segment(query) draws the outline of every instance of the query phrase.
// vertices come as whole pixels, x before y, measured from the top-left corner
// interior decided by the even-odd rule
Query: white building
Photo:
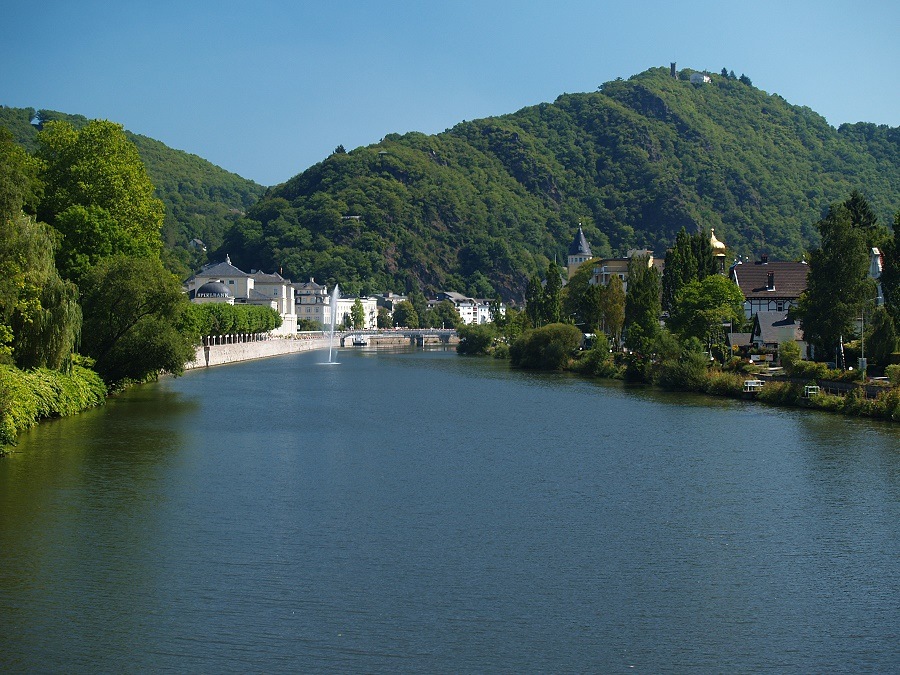
[[[488,299],[479,299],[471,298],[455,292],[440,292],[432,304],[436,304],[443,301],[447,300],[453,303],[464,324],[482,324],[491,322],[491,307],[495,301]],[[501,315],[505,315],[505,304],[500,303],[499,310]]]
[[[278,312],[282,319],[282,326],[273,333],[291,335],[295,333],[297,318],[294,307],[294,290],[290,281],[277,274],[266,274],[258,271],[248,274],[231,264],[230,259],[227,255],[225,262],[206,265],[185,282],[191,302],[225,302],[229,304],[248,304],[268,306]]]
[[[711,83],[711,77],[704,73],[692,73],[690,76],[690,82],[693,84],[704,84]]]
[[[298,320],[305,319],[316,322],[321,327],[330,326],[331,318],[331,311],[330,300],[327,287],[316,283],[312,277],[308,282],[294,283],[296,312]]]

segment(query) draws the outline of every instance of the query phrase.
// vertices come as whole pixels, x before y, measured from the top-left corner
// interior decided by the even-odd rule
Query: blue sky
[[[900,127],[900,39],[900,3],[895,0],[746,2],[662,0],[537,2],[496,0],[361,2],[352,0],[215,2],[153,0],[138,2],[36,2],[6,1],[0,31],[0,105],[51,109],[109,119],[266,185],[283,182],[328,155],[339,143],[349,149],[376,142],[389,132],[440,132],[461,121],[508,113],[568,93],[594,91],[601,83],[675,61],[680,67],[746,73],[757,87],[822,114],[834,126],[859,120]]]

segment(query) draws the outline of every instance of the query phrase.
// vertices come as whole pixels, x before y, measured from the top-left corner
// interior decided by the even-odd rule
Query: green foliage
[[[164,204],[166,213],[162,228],[162,239],[165,246],[164,258],[180,276],[185,276],[206,261],[206,252],[192,246],[191,241],[196,238],[202,240],[212,251],[222,244],[225,232],[266,192],[264,187],[220,168],[197,156],[168,147],[156,140],[125,131],[126,136],[135,145],[155,188],[155,194]],[[30,152],[36,152],[38,130],[30,124],[36,114],[44,122],[65,121],[78,131],[90,122],[81,115],[69,115],[53,111],[0,107],[0,127],[8,127],[16,143]]]
[[[365,325],[365,312],[360,298],[356,298],[351,308],[350,318],[352,328],[357,329],[362,329]]]
[[[628,265],[628,289],[625,299],[624,322],[629,331],[629,341],[632,348],[638,348],[637,334],[643,339],[651,339],[659,332],[659,320],[661,312],[661,289],[660,276],[656,269],[649,265],[648,257],[636,256],[630,259]]]
[[[395,326],[409,328],[419,328],[419,319],[417,311],[411,302],[406,300],[397,304],[393,313],[393,321]]]
[[[53,253],[57,241],[49,227],[20,212],[18,216],[0,221],[0,302],[0,356],[12,357],[17,365],[25,368],[42,367],[59,368],[74,350],[82,325],[81,312],[77,304],[77,289],[71,284],[61,279],[54,266]]]
[[[0,365],[0,446],[15,444],[17,435],[41,419],[75,414],[88,408],[103,404],[106,394],[106,387],[96,373],[76,362],[66,373],[42,368],[28,371],[22,371],[7,365]]]
[[[622,378],[624,369],[617,365],[611,352],[609,342],[603,333],[595,336],[591,349],[581,353],[580,358],[572,365],[572,369],[582,374],[607,378]]]
[[[806,340],[816,348],[816,358],[831,359],[842,335],[846,341],[855,334],[855,320],[864,307],[875,297],[874,283],[868,278],[869,254],[864,223],[854,221],[854,213],[859,213],[859,207],[852,211],[848,206],[849,201],[832,205],[827,214],[817,225],[822,235],[822,247],[811,254],[807,290],[800,299],[798,311]]]
[[[178,374],[182,373],[184,364],[193,358],[196,336],[181,330],[182,322],[190,304],[181,291],[180,281],[162,267],[157,258],[130,258],[120,255],[103,260],[85,276],[83,286],[84,327],[81,350],[96,361],[96,370],[108,384],[116,385],[126,380],[142,381],[162,371]]]
[[[377,311],[376,324],[378,329],[389,329],[394,327],[393,319],[389,311],[384,307],[379,307]]]
[[[889,379],[889,380],[894,387],[900,387],[900,364],[893,364],[885,367],[885,374]]]
[[[565,254],[574,222],[581,221],[596,254],[605,256],[644,244],[660,253],[673,244],[679,229],[694,232],[712,227],[736,254],[750,255],[764,250],[776,258],[795,259],[819,241],[813,223],[830,203],[863,184],[880,219],[894,212],[900,183],[900,152],[894,128],[848,124],[835,131],[821,116],[731,77],[713,76],[713,83],[699,88],[669,77],[667,70],[658,67],[624,81],[606,83],[597,93],[569,95],[504,116],[462,123],[439,135],[390,134],[376,145],[335,154],[272,190],[247,216],[260,225],[253,266],[283,268],[288,276],[357,283],[402,292],[411,288],[454,290],[481,288],[483,279],[506,300],[522,300],[531,276],[544,275],[548,262]]]
[[[267,333],[281,326],[282,319],[279,313],[269,306],[247,305],[242,304],[232,305],[225,303],[209,303],[197,304],[191,303],[183,308],[181,321],[179,326],[181,331],[197,341],[204,336],[212,336]],[[313,321],[313,327],[298,328],[298,330],[321,330],[321,326]]]
[[[34,215],[44,187],[39,179],[40,163],[15,144],[11,133],[0,126],[0,221],[15,218],[23,211]]]
[[[94,120],[78,131],[66,122],[49,122],[38,136],[39,149],[38,156],[44,164],[42,175],[45,185],[45,192],[38,211],[40,218],[54,226],[71,228],[71,239],[64,242],[63,249],[74,255],[91,256],[91,234],[102,232],[101,246],[113,247],[113,253],[118,253],[157,257],[160,249],[159,233],[164,219],[163,203],[153,196],[154,188],[135,147],[127,138],[121,126],[105,121]],[[75,206],[85,207],[77,215],[68,210]],[[64,213],[71,215],[67,224],[63,217]]]
[[[425,316],[425,327],[436,328],[456,328],[462,324],[462,319],[452,301],[444,300],[435,305],[432,309],[427,310]]]
[[[801,360],[801,352],[799,344],[795,341],[787,341],[779,344],[778,349],[779,360],[786,373],[790,374],[794,372],[797,365]]]
[[[878,366],[885,366],[890,364],[891,354],[898,349],[898,336],[894,321],[886,308],[882,306],[875,309],[871,316],[870,333],[866,340],[866,353]]]
[[[568,365],[572,358],[573,352],[579,347],[582,337],[582,333],[575,325],[557,323],[526,331],[510,345],[510,358],[513,366],[528,369],[553,370],[562,370]]]
[[[462,325],[458,327],[459,342],[456,349],[458,354],[467,355],[484,355],[491,354],[499,335],[497,327],[490,323],[478,325]]]
[[[667,325],[684,339],[693,337],[698,339],[710,348],[715,347],[721,352],[724,347],[726,334],[722,323],[737,323],[743,320],[743,295],[739,287],[730,279],[720,275],[714,274],[699,281],[692,281],[679,290]]]

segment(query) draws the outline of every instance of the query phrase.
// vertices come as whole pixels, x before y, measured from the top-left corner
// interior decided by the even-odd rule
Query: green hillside
[[[832,201],[844,200],[854,187],[867,195],[882,223],[889,224],[900,203],[900,129],[861,123],[834,129],[819,114],[753,87],[749,82],[713,74],[711,84],[691,85],[687,69],[674,80],[667,69],[659,68],[603,85],[597,93],[561,95],[555,102],[525,108],[513,114],[462,123],[438,135],[391,134],[375,145],[335,154],[273,189],[235,225],[220,251],[244,267],[283,268],[286,276],[334,281],[352,290],[452,289],[476,295],[521,298],[528,277],[555,258],[561,261],[580,221],[596,255],[624,254],[627,249],[646,246],[661,255],[680,229],[712,228],[739,255],[796,259],[817,242],[814,224]]]
[[[157,195],[166,205],[166,218],[161,237],[171,253],[170,264],[188,271],[195,268],[204,255],[188,246],[192,239],[199,238],[212,249],[221,245],[225,231],[266,191],[264,187],[226,171],[195,155],[173,149],[154,139],[126,132],[129,139],[134,142],[156,189]],[[52,111],[18,108],[0,107],[0,125],[9,129],[17,142],[32,153],[36,148],[36,138],[38,130],[31,122],[37,118],[44,121],[63,120],[80,129],[89,121],[86,117]]]

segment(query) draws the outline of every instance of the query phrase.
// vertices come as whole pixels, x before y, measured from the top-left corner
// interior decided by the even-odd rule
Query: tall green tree
[[[428,327],[439,328],[437,327],[455,328],[462,323],[462,318],[452,301],[444,300],[435,305],[433,309],[427,311],[427,321]]]
[[[558,265],[554,262],[550,262],[547,269],[546,282],[544,286],[541,301],[541,310],[540,323],[543,325],[560,322],[562,306],[562,282],[561,271]]]
[[[29,214],[35,214],[38,203],[43,192],[43,184],[39,178],[40,162],[31,156],[15,143],[11,134],[7,129],[0,127],[0,220],[15,219],[23,211]]]
[[[868,275],[870,261],[865,228],[853,221],[853,213],[845,203],[831,205],[826,217],[817,224],[822,240],[821,248],[810,255],[807,291],[800,298],[798,310],[806,341],[814,346],[816,359],[825,360],[833,358],[841,339],[850,340],[856,333],[856,319],[865,306],[875,297],[875,287]]]
[[[584,263],[577,269],[564,288],[562,294],[562,311],[564,316],[574,318],[576,324],[586,332],[597,332],[603,321],[601,301],[603,287],[592,283],[594,264],[590,263]]]
[[[601,296],[603,322],[606,331],[611,337],[616,350],[620,346],[622,331],[625,319],[625,312],[626,296],[622,280],[617,275],[613,275]]]
[[[900,210],[895,215],[894,220],[893,237],[887,240],[883,246],[883,268],[880,280],[885,305],[896,325],[900,325]]]
[[[539,275],[532,275],[527,286],[525,296],[525,315],[532,328],[541,325],[542,309],[542,297],[543,291],[541,281]]]
[[[725,334],[722,323],[734,324],[742,320],[744,298],[740,289],[732,280],[721,275],[711,275],[700,281],[693,281],[681,289],[670,317],[667,326],[683,340],[694,338],[699,339],[709,349],[723,346]]]
[[[393,319],[394,326],[409,328],[419,328],[420,323],[418,314],[412,303],[405,299],[394,308]]]
[[[693,281],[697,280],[697,262],[695,258],[693,240],[687,233],[686,229],[682,227],[676,236],[675,244],[666,254],[665,266],[662,281],[662,308],[670,312],[674,305],[676,296],[682,287]]]
[[[661,312],[661,282],[659,272],[650,265],[649,257],[643,256],[634,256],[629,261],[626,299],[625,306],[625,325],[629,332],[638,327],[637,333],[645,340],[654,338],[660,329],[659,320]]]
[[[865,342],[866,356],[872,359],[877,366],[884,367],[891,364],[891,356],[898,348],[898,335],[895,323],[885,307],[878,307],[871,314],[869,335]]]
[[[82,351],[95,360],[97,371],[106,382],[114,385],[125,380],[144,380],[164,371],[176,374],[182,373],[186,362],[193,358],[195,339],[186,331],[180,331],[183,313],[188,311],[189,303],[182,292],[179,280],[166,270],[157,258],[133,258],[117,255],[102,261],[86,275],[82,286],[84,321]]]
[[[366,319],[364,309],[360,298],[356,298],[351,308],[351,312],[350,314],[352,326],[355,329],[361,329],[365,327]]]
[[[135,146],[127,138],[121,126],[107,121],[93,120],[78,131],[66,122],[48,122],[38,136],[38,156],[43,163],[44,195],[38,210],[39,217],[61,231],[64,237],[60,251],[62,264],[69,265],[76,261],[96,261],[94,236],[98,238],[97,245],[105,251],[110,248],[113,253],[158,258],[161,247],[160,232],[164,217],[163,203],[154,196],[154,188]],[[82,207],[74,212],[72,207]]]
[[[81,330],[82,316],[77,301],[77,290],[74,285],[61,279],[54,265],[55,238],[50,228],[19,211],[19,216],[0,220],[0,333],[0,355],[11,357],[19,368],[47,367],[59,368],[75,348]]]

